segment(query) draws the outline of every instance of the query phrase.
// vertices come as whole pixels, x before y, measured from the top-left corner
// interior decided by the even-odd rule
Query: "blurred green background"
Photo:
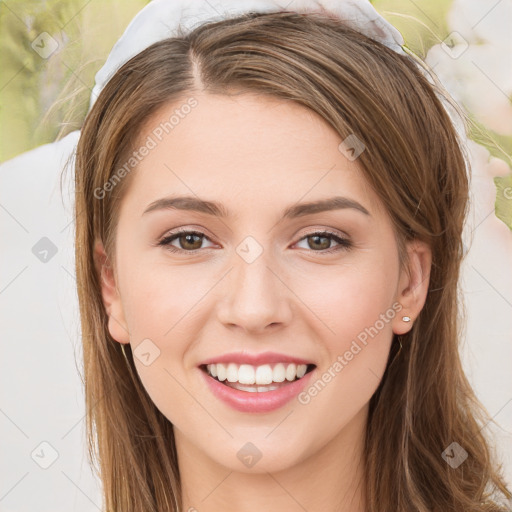
[[[95,74],[103,64],[112,47],[136,13],[147,4],[149,0],[107,0],[100,2],[93,0],[10,0],[0,2],[0,163],[21,153],[45,143],[51,142],[74,130],[79,129],[87,111]],[[451,6],[451,0],[373,0],[374,7],[403,34],[407,46],[421,57],[425,57],[430,47],[441,42],[450,32],[446,19]],[[470,137],[488,149],[492,155],[512,165],[512,132],[507,135],[494,133],[469,112],[474,124]],[[494,178],[497,189],[496,215],[512,229],[512,199],[507,200],[503,191],[507,187],[512,187],[512,174],[507,176]],[[43,32],[48,32],[59,44],[59,48],[49,59],[43,59],[32,47],[32,42]]]

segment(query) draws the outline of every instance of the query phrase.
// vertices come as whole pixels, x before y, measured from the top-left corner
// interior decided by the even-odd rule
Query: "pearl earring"
[[[410,322],[411,320],[412,319],[408,316],[403,316],[402,319],[404,322]]]

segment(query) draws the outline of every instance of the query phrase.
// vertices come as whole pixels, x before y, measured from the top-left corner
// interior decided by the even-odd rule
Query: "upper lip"
[[[199,366],[220,363],[226,363],[247,364],[255,366],[282,362],[287,363],[304,364],[308,365],[313,363],[305,359],[294,356],[272,352],[267,352],[256,354],[252,354],[244,352],[237,352],[224,354],[210,358],[200,363]]]

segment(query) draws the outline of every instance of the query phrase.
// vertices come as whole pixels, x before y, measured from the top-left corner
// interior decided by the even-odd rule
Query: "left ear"
[[[407,242],[408,266],[403,268],[400,276],[397,296],[396,300],[402,305],[403,309],[398,312],[393,321],[393,332],[398,335],[405,334],[411,329],[414,322],[418,316],[425,303],[429,287],[432,256],[430,247],[427,243],[417,240]],[[402,319],[405,315],[411,318],[409,323]]]
[[[108,259],[102,242],[98,238],[94,245],[94,258],[96,270],[101,284],[101,292],[106,313],[108,316],[108,327],[110,334],[115,341],[127,345],[130,341],[127,325],[125,318],[124,309],[115,279],[113,269]]]

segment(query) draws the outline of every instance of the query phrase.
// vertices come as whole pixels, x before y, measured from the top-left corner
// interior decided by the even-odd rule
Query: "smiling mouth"
[[[265,382],[269,380],[268,377],[264,383],[255,382],[251,384],[234,380],[232,375],[230,381],[223,371],[222,380],[220,380],[218,375],[214,375],[211,373],[216,373],[217,365],[202,365],[199,368],[211,378],[228,387],[242,391],[251,392],[266,392],[276,390],[293,383],[301,379],[316,368],[316,364],[309,364],[307,365],[300,365],[295,372],[291,368],[287,376],[283,376],[282,370],[273,373],[272,382]],[[301,370],[300,366],[306,367]],[[216,367],[215,369],[210,368],[213,366]]]

